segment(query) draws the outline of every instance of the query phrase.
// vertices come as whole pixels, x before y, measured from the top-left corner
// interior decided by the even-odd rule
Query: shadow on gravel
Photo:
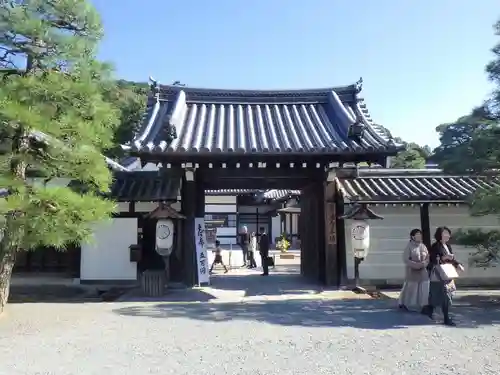
[[[75,286],[55,285],[27,285],[23,286],[11,286],[8,303],[10,304],[29,303],[81,303],[104,302],[113,302],[128,290],[125,288],[110,288],[106,290],[101,290],[94,288],[83,288]]]
[[[287,301],[271,301],[236,303],[168,303],[152,305],[132,306],[116,309],[115,313],[126,316],[136,316],[156,318],[184,318],[214,322],[224,322],[240,320],[249,320],[285,326],[323,327],[353,327],[363,329],[397,329],[432,324],[427,318],[417,314],[403,314],[385,303],[378,301],[366,300],[348,301],[344,300],[328,301],[294,300]]]
[[[454,299],[454,304],[472,306],[476,307],[489,308],[500,308],[500,297],[498,294],[488,295],[480,295],[468,294],[470,295],[456,296]]]
[[[208,302],[216,299],[216,297],[205,291],[197,289],[178,289],[180,290],[168,289],[164,295],[157,297],[151,297],[145,296],[140,288],[136,288],[121,296],[116,302],[165,302],[172,303],[183,302],[187,303],[200,302]]]
[[[288,295],[313,294],[318,294],[325,290],[329,290],[319,285],[307,281],[304,277],[299,274],[275,274],[268,277],[264,277],[259,274],[241,275],[217,275],[211,278],[211,288],[230,291],[245,291],[245,297],[258,296],[266,296],[288,294]]]

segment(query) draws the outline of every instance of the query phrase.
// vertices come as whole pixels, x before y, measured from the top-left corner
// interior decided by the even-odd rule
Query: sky
[[[164,85],[177,81],[193,87],[248,89],[289,89],[333,87],[351,84],[363,77],[363,89],[361,93],[374,121],[387,127],[395,136],[424,145],[437,146],[440,140],[434,129],[440,124],[453,121],[481,103],[493,89],[483,69],[493,56],[490,50],[500,39],[494,35],[492,26],[500,16],[499,0],[357,0],[312,0],[304,1],[282,0],[179,0],[92,0],[103,20],[105,36],[100,48],[99,57],[114,64],[118,78],[145,82],[150,75]]]

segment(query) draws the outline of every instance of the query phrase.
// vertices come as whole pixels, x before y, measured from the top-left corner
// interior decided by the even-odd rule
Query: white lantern
[[[168,219],[161,219],[157,221],[156,228],[156,251],[162,256],[169,256],[172,251],[173,246],[174,224],[172,220]]]
[[[354,257],[359,258],[364,258],[368,255],[370,240],[369,225],[367,221],[353,221],[351,225],[351,244]]]

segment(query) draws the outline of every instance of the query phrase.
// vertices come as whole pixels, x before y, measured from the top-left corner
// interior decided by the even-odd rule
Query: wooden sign
[[[336,211],[334,203],[326,203],[325,212],[325,226],[327,241],[327,245],[334,245],[337,243],[336,222]]]

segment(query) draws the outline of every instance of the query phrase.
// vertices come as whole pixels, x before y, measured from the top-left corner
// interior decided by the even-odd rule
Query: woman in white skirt
[[[403,260],[406,267],[406,272],[405,281],[399,299],[399,308],[405,311],[416,311],[421,312],[424,307],[428,305],[429,295],[429,275],[426,268],[429,263],[429,253],[426,247],[422,242],[422,232],[418,229],[413,229],[410,233],[410,240],[403,254]]]

